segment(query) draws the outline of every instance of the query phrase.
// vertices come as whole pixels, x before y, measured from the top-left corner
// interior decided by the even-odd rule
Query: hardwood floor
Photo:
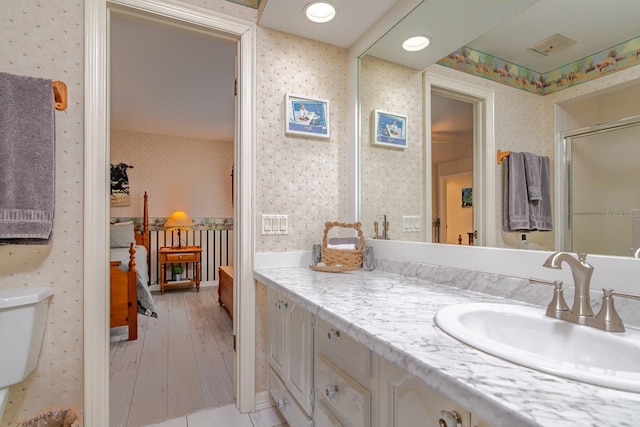
[[[227,312],[217,303],[217,286],[201,287],[199,294],[195,289],[168,290],[162,295],[153,292],[158,318],[149,318],[138,314],[138,341],[127,341],[127,327],[111,328],[110,397],[110,425],[114,427],[138,427],[181,416],[206,408],[220,407],[234,402],[232,332],[232,322]]]

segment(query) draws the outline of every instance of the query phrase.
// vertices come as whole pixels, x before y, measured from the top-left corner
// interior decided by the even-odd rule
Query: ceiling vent
[[[534,51],[545,56],[549,56],[554,54],[576,43],[576,41],[569,38],[561,34],[557,33],[528,48]]]

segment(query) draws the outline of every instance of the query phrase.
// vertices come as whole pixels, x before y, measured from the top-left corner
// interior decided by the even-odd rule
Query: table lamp
[[[180,248],[182,247],[181,242],[181,230],[187,230],[193,228],[193,222],[189,216],[183,211],[174,211],[164,224],[164,229],[169,230],[178,230],[178,238],[179,242],[177,247]]]

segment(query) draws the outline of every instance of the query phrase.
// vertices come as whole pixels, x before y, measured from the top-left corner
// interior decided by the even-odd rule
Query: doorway
[[[189,28],[169,20],[154,19],[113,9],[110,16],[109,47],[110,95],[109,142],[111,164],[130,164],[130,199],[139,199],[143,193],[149,195],[151,228],[147,245],[149,262],[138,262],[138,269],[149,281],[149,298],[142,301],[153,300],[154,317],[138,316],[137,340],[131,342],[119,327],[110,329],[110,425],[116,427],[149,425],[164,419],[180,417],[203,409],[235,404],[233,334],[232,322],[227,311],[217,303],[218,266],[233,265],[234,231],[220,224],[234,223],[230,173],[234,160],[235,102],[233,92],[238,42],[205,31]],[[177,245],[174,233],[162,231],[162,223],[174,210],[183,210],[197,226],[192,230],[184,230],[180,244],[198,246],[201,259],[198,270],[199,290],[183,286],[160,293],[159,247]],[[110,216],[122,219],[141,217],[140,204],[133,200],[131,206],[111,206]],[[186,267],[185,276],[193,277],[195,270],[193,264],[173,264],[173,267]]]
[[[472,197],[473,175],[471,172],[454,175],[439,176],[439,203],[441,214],[441,221],[443,233],[443,237],[440,243],[452,244],[473,245],[475,236],[473,229],[473,201]]]
[[[472,194],[473,196],[474,136],[475,125],[473,112],[474,104],[466,101],[457,99],[455,95],[437,88],[431,89],[431,167],[433,178],[433,213],[434,223],[440,227],[434,226],[434,242],[453,244],[473,244],[474,233]]]
[[[234,312],[238,314],[233,321],[236,347],[234,372],[236,404],[241,412],[252,412],[255,407],[255,288],[252,277],[253,263],[253,209],[254,139],[255,45],[256,33],[254,24],[235,19],[231,20],[218,14],[186,5],[177,5],[157,0],[118,0],[117,3],[106,0],[85,2],[85,108],[84,241],[84,373],[84,416],[86,424],[98,427],[109,427],[109,334],[108,239],[109,149],[107,121],[108,101],[108,53],[106,40],[110,13],[115,9],[144,14],[154,18],[177,22],[195,29],[209,31],[238,41],[238,85],[234,158],[235,169],[234,190],[236,197],[234,216],[237,229],[234,248],[235,272],[235,287]]]
[[[425,214],[426,224],[430,227],[442,226],[439,220],[441,213],[439,190],[439,177],[469,172],[473,175],[472,195],[473,227],[468,233],[473,232],[473,244],[480,246],[495,246],[496,236],[495,177],[494,104],[494,95],[493,91],[457,80],[424,72],[425,100],[425,156],[425,188],[431,195],[427,194]],[[435,102],[436,106],[440,102],[450,103],[466,111],[467,125],[459,125],[455,123],[447,125],[448,131],[433,128],[432,117]],[[438,156],[439,146],[454,143],[460,139],[469,139],[470,135],[471,145],[466,148],[466,154],[446,166],[440,164],[434,165],[434,160]],[[432,233],[432,242],[439,234],[441,242],[445,235],[445,231],[439,228]],[[471,237],[467,234],[462,236],[465,242],[469,242]],[[467,129],[461,133],[458,129]]]

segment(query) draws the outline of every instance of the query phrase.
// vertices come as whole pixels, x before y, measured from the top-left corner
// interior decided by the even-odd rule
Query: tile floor
[[[219,408],[202,410],[183,417],[172,419],[156,424],[150,425],[146,427],[287,427],[286,423],[276,408],[268,408],[249,414],[241,414],[233,404]]]

